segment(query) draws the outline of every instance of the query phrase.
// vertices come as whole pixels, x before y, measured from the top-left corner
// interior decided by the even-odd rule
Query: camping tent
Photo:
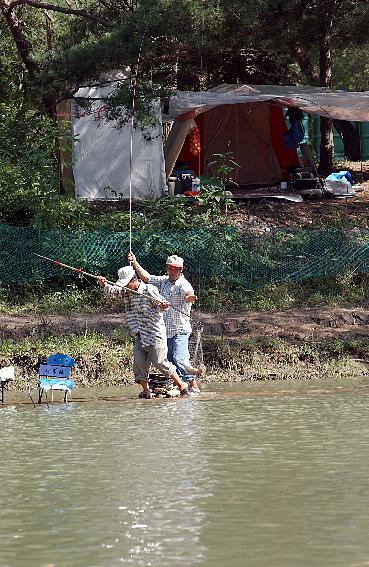
[[[169,176],[185,142],[188,132],[196,125],[200,127],[201,139],[200,171],[205,173],[214,153],[232,152],[235,160],[241,167],[234,172],[233,178],[240,184],[263,184],[273,183],[283,178],[283,173],[295,160],[295,154],[284,145],[283,135],[287,130],[282,111],[287,107],[298,107],[305,113],[352,121],[369,121],[369,91],[361,93],[334,91],[321,87],[226,85],[221,86],[206,92],[189,92],[177,91],[170,101],[168,119],[174,121],[165,147],[166,173]]]
[[[76,196],[89,200],[108,200],[120,198],[129,198],[131,181],[131,192],[133,199],[153,199],[163,196],[166,186],[165,177],[160,104],[157,105],[158,124],[150,132],[150,142],[145,138],[139,128],[133,130],[132,137],[130,123],[119,130],[114,122],[105,122],[101,98],[109,95],[121,81],[125,81],[128,77],[122,73],[100,85],[82,87],[75,93],[71,113],[73,134],[76,138],[73,148],[73,168]],[[82,106],[80,98],[92,101],[88,111]]]

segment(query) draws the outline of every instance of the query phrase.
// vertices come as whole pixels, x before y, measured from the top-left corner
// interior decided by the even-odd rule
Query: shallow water
[[[1,451],[0,567],[113,567],[122,565],[164,567],[186,566],[258,567],[363,566],[369,564],[369,421],[368,417],[369,383],[362,380],[204,385],[204,392],[199,398],[143,401],[128,397],[136,395],[136,390],[128,389],[124,399],[117,389],[78,392],[73,403],[34,407],[30,404],[9,406],[0,409]]]

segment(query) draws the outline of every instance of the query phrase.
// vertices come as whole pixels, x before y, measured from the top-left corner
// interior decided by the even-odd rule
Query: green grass
[[[212,379],[227,381],[240,380],[259,380],[324,378],[324,376],[349,377],[367,375],[367,369],[364,363],[369,359],[369,342],[364,340],[329,340],[322,342],[312,340],[296,341],[280,338],[243,339],[230,342],[221,337],[203,336],[204,361]],[[34,386],[38,378],[38,366],[45,357],[56,352],[62,352],[75,358],[77,364],[72,373],[78,384],[86,386],[105,385],[115,385],[133,383],[133,340],[125,333],[116,331],[108,335],[96,332],[85,332],[59,336],[29,336],[19,340],[0,340],[0,365],[15,365],[18,379],[14,387],[18,389],[26,388],[30,381]]]
[[[354,305],[362,304],[369,301],[369,274],[360,275],[345,278],[341,277],[323,278],[297,282],[269,284],[254,290],[245,290],[242,286],[238,286],[216,279],[202,283],[197,306],[204,311],[215,312],[222,312],[244,310],[258,310],[262,311],[277,310],[295,307],[333,306]]]
[[[73,372],[75,380],[84,385],[97,385],[127,383],[132,380],[132,369],[133,343],[131,338],[126,334],[106,336],[100,333],[99,332],[71,333],[66,335],[28,336],[20,340],[5,339],[0,341],[0,365],[15,365],[18,378],[15,387],[22,389],[31,381],[36,382],[38,378],[37,370],[41,361],[48,356],[57,352],[70,355],[75,359],[77,364]]]
[[[31,335],[20,339],[4,339],[0,341],[0,354],[3,356],[17,356],[21,355],[26,356],[45,356],[57,352],[61,352],[75,357],[83,353],[90,353],[100,350],[102,346],[102,336],[98,333],[89,331],[81,334],[77,333],[71,333],[67,335],[49,335],[43,336],[42,334],[38,336]],[[126,337],[126,343],[128,344],[130,338]]]
[[[369,341],[349,341],[341,340],[318,342],[313,340],[307,341],[295,342],[280,338],[258,339],[229,342],[220,337],[204,337],[204,352],[205,362],[209,371],[215,373],[227,382],[234,379],[249,380],[306,379],[318,379],[326,377],[350,377],[367,375],[366,364],[357,366],[356,361],[365,362],[366,357],[369,353]]]
[[[97,312],[101,309],[107,307],[102,298],[101,290],[96,286],[91,286],[80,288],[74,283],[65,282],[61,280],[58,282],[54,282],[50,285],[43,285],[15,286],[4,288],[0,288],[0,314],[7,315],[36,314],[62,314],[86,312]]]
[[[369,274],[355,274],[347,277],[318,278],[302,282],[276,283],[266,285],[252,290],[215,278],[193,282],[198,298],[196,308],[209,313],[221,313],[252,310],[269,311],[303,307],[362,305],[369,302]],[[49,285],[0,288],[0,314],[7,315],[37,314],[45,317],[49,314],[73,315],[79,313],[121,312],[121,305],[119,301],[107,301],[103,297],[100,289],[94,285],[79,286],[69,281],[60,280]]]

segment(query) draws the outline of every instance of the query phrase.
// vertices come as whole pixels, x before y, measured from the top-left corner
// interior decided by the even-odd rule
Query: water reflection
[[[8,526],[1,536],[1,566],[20,567],[51,562],[57,566],[111,566],[126,563],[136,565],[195,565],[203,560],[203,549],[199,541],[208,489],[203,493],[201,476],[207,477],[207,459],[200,449],[202,431],[198,425],[198,403],[179,399],[172,402],[124,405],[65,405],[43,406],[35,411],[18,411],[3,413],[3,454],[6,465],[2,472],[7,489],[0,514],[1,525]]]
[[[368,564],[369,556],[368,410],[369,388],[364,382],[338,385],[263,385],[214,388],[215,393],[188,400],[166,400],[59,404],[37,407],[5,407],[0,409],[2,505],[0,509],[0,567],[114,567],[120,565],[174,567],[178,565],[274,567],[349,566]]]

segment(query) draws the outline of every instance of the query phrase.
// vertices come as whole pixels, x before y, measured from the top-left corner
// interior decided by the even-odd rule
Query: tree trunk
[[[318,169],[321,174],[325,176],[331,172],[333,168],[333,121],[329,118],[321,117],[320,124],[320,133],[321,137],[320,150],[320,160]]]
[[[319,172],[324,175],[325,175],[331,172],[333,168],[333,152],[334,148],[333,143],[333,122],[331,118],[321,117],[320,126],[321,139]],[[321,37],[319,58],[320,68],[320,85],[326,87],[331,87],[332,73],[331,57],[330,32],[328,31]]]
[[[340,135],[342,139],[344,147],[344,154],[345,158],[351,161],[361,161],[361,153],[360,134],[358,129],[355,124],[351,122],[343,120],[336,120],[332,121],[335,128]]]

